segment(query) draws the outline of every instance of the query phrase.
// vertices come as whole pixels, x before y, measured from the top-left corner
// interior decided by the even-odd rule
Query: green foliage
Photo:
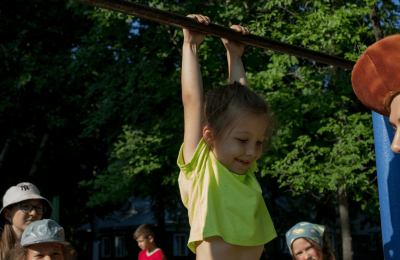
[[[86,206],[87,198],[86,189],[79,189],[77,183],[82,180],[93,178],[94,167],[102,167],[101,161],[106,161],[103,143],[96,143],[92,140],[78,137],[85,127],[81,124],[82,119],[87,117],[86,111],[82,106],[83,93],[86,89],[85,82],[73,77],[71,72],[78,68],[72,67],[74,49],[85,44],[83,39],[95,23],[86,16],[86,12],[92,8],[88,6],[78,6],[68,1],[51,1],[33,0],[28,3],[18,0],[10,2],[0,2],[1,17],[0,22],[0,75],[1,79],[0,90],[0,150],[3,150],[6,139],[11,139],[8,152],[1,162],[0,174],[3,178],[0,184],[2,195],[10,186],[26,181],[34,183],[40,190],[42,195],[50,200],[55,196],[60,196],[60,223],[67,231],[72,231],[77,227],[90,221],[90,212]],[[48,130],[48,126],[52,126],[49,141],[43,150],[43,156],[35,175],[29,175],[29,173],[44,135]],[[70,232],[66,232],[71,242]],[[74,236],[72,242],[77,241]]]
[[[159,185],[175,184],[177,179],[177,174],[161,174],[172,165],[168,160],[168,156],[159,156],[164,153],[171,150],[169,141],[174,135],[163,135],[159,133],[154,135],[146,135],[139,131],[133,131],[129,126],[124,126],[123,131],[119,139],[115,144],[115,148],[110,157],[108,169],[94,180],[84,181],[80,182],[80,186],[88,186],[92,187],[92,193],[89,200],[88,206],[93,207],[97,205],[118,205],[125,202],[127,198],[132,194],[132,189],[134,188],[135,195],[142,198],[155,196],[158,193]],[[161,184],[156,182],[161,180]],[[165,193],[164,196],[169,197]]]
[[[250,85],[265,93],[280,120],[281,126],[279,133],[279,139],[275,145],[276,149],[262,158],[264,164],[262,175],[277,177],[281,187],[287,187],[295,195],[310,192],[316,197],[328,197],[338,190],[346,189],[351,198],[360,203],[362,209],[376,215],[376,207],[378,203],[375,162],[371,116],[369,111],[361,105],[352,90],[350,76],[346,71],[313,62],[291,57],[277,53],[267,52],[270,57],[267,69],[252,75]],[[372,3],[360,1],[341,2],[327,1],[283,1],[277,0],[268,2],[257,16],[257,20],[253,20],[250,27],[255,34],[267,37],[353,60],[356,61],[369,44],[374,43],[373,30],[368,26]],[[385,33],[393,34],[397,32],[392,25],[384,26]],[[389,4],[390,8],[398,11],[398,7]],[[384,20],[389,16],[383,14]]]
[[[308,135],[302,135],[292,144],[296,147],[288,153],[281,161],[276,161],[265,173],[278,177],[282,187],[288,185],[295,195],[296,194],[315,191],[319,194],[328,194],[334,192],[338,189],[347,189],[358,191],[354,200],[361,201],[365,192],[371,192],[377,200],[377,186],[371,183],[371,179],[375,180],[376,167],[372,166],[368,166],[374,161],[373,138],[371,117],[367,114],[356,113],[347,118],[342,115],[338,115],[338,120],[331,118],[322,120],[323,126],[318,131],[315,139]],[[317,144],[318,140],[325,140],[324,145]],[[367,200],[363,201],[363,208],[366,207]]]

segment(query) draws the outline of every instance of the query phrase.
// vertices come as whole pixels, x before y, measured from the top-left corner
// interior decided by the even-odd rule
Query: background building
[[[143,224],[147,224],[151,225],[154,231],[157,245],[162,248],[168,259],[192,259],[195,255],[187,248],[187,243],[189,235],[189,227],[188,223],[179,223],[169,218],[170,214],[166,214],[165,221],[165,232],[160,231],[155,219],[154,214],[151,210],[151,201],[134,198],[130,198],[122,209],[109,214],[104,220],[98,219],[97,224],[97,231],[92,229],[92,224],[88,223],[75,230],[77,235],[83,240],[87,241],[91,239],[95,240],[91,246],[87,243],[78,249],[78,259],[137,259],[140,249],[133,238],[133,234],[138,227]],[[94,236],[97,232],[97,240]],[[97,247],[97,250],[92,249]]]

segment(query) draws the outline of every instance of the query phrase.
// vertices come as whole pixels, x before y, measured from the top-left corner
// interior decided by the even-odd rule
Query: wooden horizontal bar
[[[350,70],[352,70],[356,62],[339,57],[311,50],[301,47],[254,35],[244,35],[229,28],[213,24],[205,25],[193,19],[170,12],[124,0],[72,0],[74,1],[90,5],[133,16],[157,22],[182,28],[196,31],[210,35],[240,42],[257,47],[274,51],[334,66]]]

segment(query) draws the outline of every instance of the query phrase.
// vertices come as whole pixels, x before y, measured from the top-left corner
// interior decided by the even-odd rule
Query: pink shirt
[[[137,260],[166,260],[166,258],[163,253],[161,249],[159,248],[158,248],[150,254],[146,251],[148,250],[144,250],[139,253],[139,259]]]

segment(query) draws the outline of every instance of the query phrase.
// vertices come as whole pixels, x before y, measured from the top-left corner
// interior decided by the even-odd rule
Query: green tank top
[[[231,172],[217,160],[202,138],[199,144],[190,163],[184,164],[182,151],[183,145],[180,150],[178,160],[178,165],[181,170],[179,177],[179,184],[181,196],[183,203],[188,210],[189,222],[191,227],[188,247],[196,254],[196,241],[201,241],[208,237],[215,236],[221,236],[225,242],[236,245],[247,246],[255,246],[264,244],[270,241],[277,236],[270,216],[264,201],[261,188],[254,174],[258,169],[255,162],[244,175],[235,174]]]

